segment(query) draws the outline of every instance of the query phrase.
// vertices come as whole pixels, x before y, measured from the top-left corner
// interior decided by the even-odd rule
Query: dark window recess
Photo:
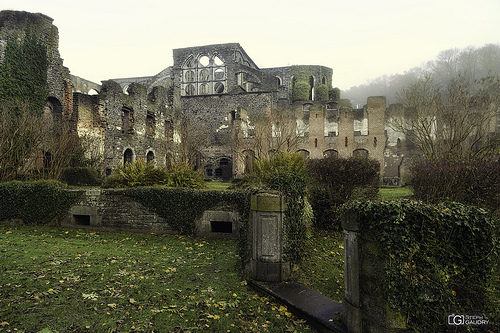
[[[74,224],[77,225],[85,225],[90,226],[90,215],[73,215],[74,220]]]
[[[215,176],[219,176],[218,177],[222,176],[223,172],[222,173],[222,169],[218,168],[215,170]]]
[[[210,222],[211,226],[211,231],[215,233],[232,233],[232,222],[224,221],[212,221]]]

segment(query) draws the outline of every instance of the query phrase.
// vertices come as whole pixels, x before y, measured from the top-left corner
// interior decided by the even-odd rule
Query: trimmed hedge
[[[400,311],[407,317],[410,329],[423,332],[436,332],[447,331],[446,322],[446,314],[457,313],[488,313],[491,309],[487,290],[492,277],[492,272],[495,256],[498,249],[498,231],[491,214],[482,209],[458,203],[442,203],[434,206],[415,201],[399,200],[390,202],[373,202],[369,201],[346,204],[343,209],[345,214],[356,214],[360,231],[360,242],[375,242],[378,246],[378,250],[385,259],[385,265],[378,268],[385,270],[385,280],[381,282],[384,293],[391,307]]]
[[[4,183],[0,183],[0,221],[10,219],[20,218],[24,224],[37,225],[45,225],[55,220],[59,221],[74,203],[78,197],[80,193],[66,191],[60,183],[53,181],[47,181],[26,182],[15,181]]]

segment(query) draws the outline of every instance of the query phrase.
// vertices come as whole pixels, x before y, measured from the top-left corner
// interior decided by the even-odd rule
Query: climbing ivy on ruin
[[[311,96],[312,88],[314,88],[314,95],[314,99],[320,101],[338,101],[340,98],[340,89],[332,87],[331,77],[333,73],[329,70],[322,70],[322,78],[317,77],[318,70],[318,66],[300,65],[291,67],[291,76],[293,76],[294,83],[292,90],[292,99],[295,101],[312,100],[313,96]],[[311,77],[316,77],[316,82],[311,82]],[[321,81],[325,78],[325,82]]]
[[[10,101],[27,102],[36,113],[41,115],[43,112],[43,108],[49,92],[47,80],[47,73],[49,63],[47,57],[47,47],[33,34],[29,33],[21,42],[13,38],[8,40],[5,52],[4,62],[0,66],[0,101]]]

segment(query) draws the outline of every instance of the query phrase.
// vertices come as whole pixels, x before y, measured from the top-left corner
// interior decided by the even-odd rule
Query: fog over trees
[[[366,102],[368,96],[386,96],[388,104],[399,102],[397,96],[400,91],[411,84],[427,75],[431,74],[436,83],[440,84],[444,87],[450,86],[457,76],[473,81],[482,79],[486,77],[500,77],[500,44],[488,44],[479,48],[469,47],[462,49],[455,48],[442,51],[438,55],[435,60],[431,60],[420,67],[410,69],[402,74],[388,75],[384,75],[369,81],[364,84],[352,87],[346,91],[342,91],[341,96],[342,99],[350,99],[354,108],[361,108]]]

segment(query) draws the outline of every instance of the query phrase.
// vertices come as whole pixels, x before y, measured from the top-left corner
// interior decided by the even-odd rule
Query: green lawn
[[[313,230],[313,236],[310,240],[308,249],[305,260],[295,269],[294,273],[295,279],[299,282],[320,293],[337,301],[342,302],[344,294],[344,260],[343,233],[341,232],[318,230]]]
[[[392,187],[390,188],[380,188],[379,191],[379,198],[382,200],[393,200],[398,199],[404,197],[408,197],[412,195],[413,194],[413,190],[409,187]]]
[[[206,182],[208,189],[213,190],[226,190],[231,184],[232,183],[226,182]]]
[[[21,331],[30,332],[89,332],[168,331],[257,332],[310,331],[305,322],[291,314],[287,308],[275,303],[272,299],[258,295],[246,286],[246,281],[242,279],[236,240],[211,240],[173,235],[98,232],[89,230],[37,227],[20,227],[0,225],[0,331],[9,332]],[[319,262],[311,277],[305,277],[314,285],[314,279],[319,278],[323,285],[318,289],[328,291],[330,287],[326,287],[331,276],[319,273],[322,266],[328,269],[329,265]],[[317,256],[318,262],[341,254],[341,249],[336,245],[330,251],[325,248],[328,242],[324,238],[324,244],[311,251],[321,251],[321,256]]]

